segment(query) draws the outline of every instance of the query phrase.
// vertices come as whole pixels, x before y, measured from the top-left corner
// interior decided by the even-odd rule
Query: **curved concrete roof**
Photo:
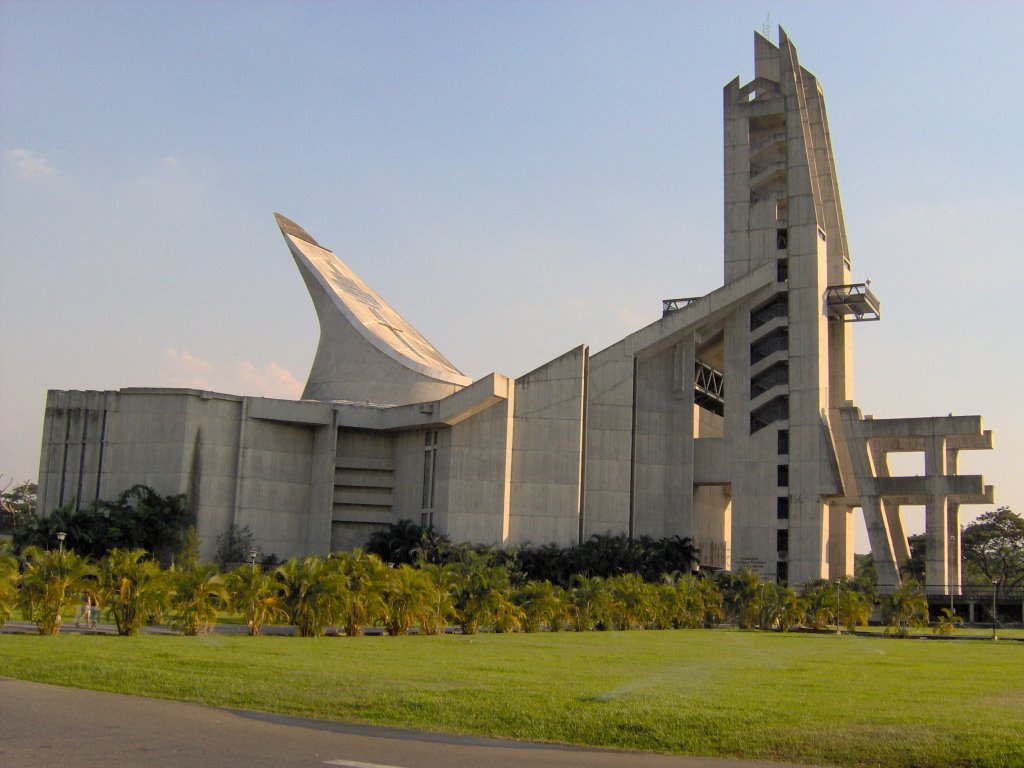
[[[321,340],[303,399],[366,401],[397,404],[429,400],[448,395],[472,382],[332,252],[322,247],[303,228],[276,212],[275,218],[310,292],[321,325]]]

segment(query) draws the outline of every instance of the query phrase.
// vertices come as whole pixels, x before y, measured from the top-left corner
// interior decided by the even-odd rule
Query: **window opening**
[[[750,433],[752,434],[774,422],[788,419],[788,395],[782,395],[773,399],[750,414]]]
[[[788,294],[785,292],[781,292],[772,297],[770,300],[753,309],[750,314],[750,330],[753,331],[769,322],[775,318],[788,316]]]
[[[777,581],[780,583],[784,583],[788,581],[788,562],[784,561],[778,561],[776,567]]]
[[[790,501],[788,496],[780,496],[777,500],[777,519],[782,520],[789,520],[789,513]]]

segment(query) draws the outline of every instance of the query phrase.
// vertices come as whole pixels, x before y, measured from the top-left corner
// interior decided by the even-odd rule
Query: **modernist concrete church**
[[[582,345],[516,379],[496,373],[472,382],[336,256],[298,225],[278,214],[277,221],[317,311],[322,335],[301,401],[288,401],[183,389],[128,388],[117,391],[50,391],[47,396],[39,482],[39,508],[44,514],[67,502],[83,505],[143,482],[163,493],[189,493],[205,554],[230,524],[249,526],[262,549],[282,557],[360,546],[375,529],[404,518],[432,525],[456,541],[570,544],[600,532],[693,537],[701,550],[703,568],[755,569],[765,578],[796,583],[853,572],[853,509],[862,508],[882,586],[899,584],[899,565],[909,557],[899,505],[925,505],[928,542],[927,582],[932,594],[960,591],[959,505],[993,502],[993,491],[980,477],[957,474],[957,453],[993,445],[979,415],[877,420],[863,415],[853,401],[852,324],[880,319],[880,304],[866,284],[854,282],[823,95],[816,77],[800,66],[794,45],[780,29],[778,46],[755,34],[755,77],[743,86],[737,78],[724,87],[725,196],[724,286],[704,296],[665,300],[661,318],[599,352]],[[887,456],[907,451],[925,454],[923,476],[891,477]]]

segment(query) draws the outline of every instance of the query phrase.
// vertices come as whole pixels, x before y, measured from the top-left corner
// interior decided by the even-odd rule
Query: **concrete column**
[[[946,474],[946,438],[940,434],[927,437],[925,444],[926,480],[929,491],[926,504],[926,536],[927,546],[926,569],[926,593],[931,594],[946,594],[948,581],[947,512],[942,479]]]
[[[902,524],[900,513],[900,505],[895,501],[888,499],[882,499],[881,504],[885,522],[895,558],[897,569],[905,567],[910,559],[909,545]],[[888,459],[888,452],[877,445],[870,445],[869,448],[876,477],[891,477]]]
[[[886,523],[892,543],[898,569],[904,567],[910,562],[909,544],[902,523],[900,512],[900,506],[897,502],[887,499],[882,499],[882,505]]]
[[[889,535],[889,531],[882,516],[880,499],[876,496],[862,495],[861,502],[870,544],[877,573],[879,593],[889,594],[901,583],[893,550],[893,545]]]
[[[339,434],[337,423],[338,418],[337,411],[332,411],[331,425],[314,428],[312,438],[312,446],[309,507],[306,513],[307,526],[306,531],[306,549],[311,553],[326,554],[330,552],[333,512],[334,485],[336,470]]]
[[[839,504],[828,504],[828,526],[829,536],[828,547],[829,579],[835,579],[853,575],[853,560],[852,507]]]
[[[958,595],[962,593],[962,581],[961,564],[962,560],[961,535],[959,524],[959,504],[950,500],[947,504],[947,524],[946,529],[948,549],[947,575],[949,587],[949,594]]]
[[[510,534],[511,500],[511,487],[514,435],[515,417],[515,388],[513,380],[509,380],[507,392],[504,435],[505,439],[504,454],[501,528],[500,541],[503,545],[508,542]]]
[[[962,589],[962,547],[961,534],[958,517],[960,503],[947,501],[947,523],[948,561],[947,566],[950,594],[959,595]],[[958,464],[959,450],[947,444],[946,455],[946,475],[958,475]]]

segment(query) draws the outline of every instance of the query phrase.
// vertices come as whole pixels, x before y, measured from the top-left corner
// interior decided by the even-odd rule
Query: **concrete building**
[[[765,578],[796,583],[853,572],[853,509],[863,510],[882,586],[899,584],[899,565],[910,557],[900,518],[900,504],[926,504],[929,591],[959,591],[959,505],[994,501],[980,477],[957,475],[958,451],[992,447],[978,416],[877,420],[862,416],[853,401],[852,323],[880,319],[880,303],[866,284],[854,282],[823,95],[816,78],[802,66],[782,29],[778,46],[755,34],[755,77],[749,84],[734,80],[724,88],[725,196],[724,286],[705,296],[665,300],[661,318],[598,353],[582,345],[516,379],[496,373],[474,382],[465,376],[336,256],[292,221],[277,215],[279,227],[310,293],[322,329],[319,346],[301,402],[175,389],[48,393],[39,481],[39,505],[44,514],[63,504],[109,498],[134,483],[147,483],[162,493],[189,492],[205,553],[231,524],[249,526],[263,550],[282,556],[360,546],[374,529],[405,517],[432,525],[453,539],[500,543],[571,543],[600,532],[694,537],[701,550],[703,567],[757,570]],[[923,452],[927,471],[918,477],[891,477],[887,457],[892,452]]]

